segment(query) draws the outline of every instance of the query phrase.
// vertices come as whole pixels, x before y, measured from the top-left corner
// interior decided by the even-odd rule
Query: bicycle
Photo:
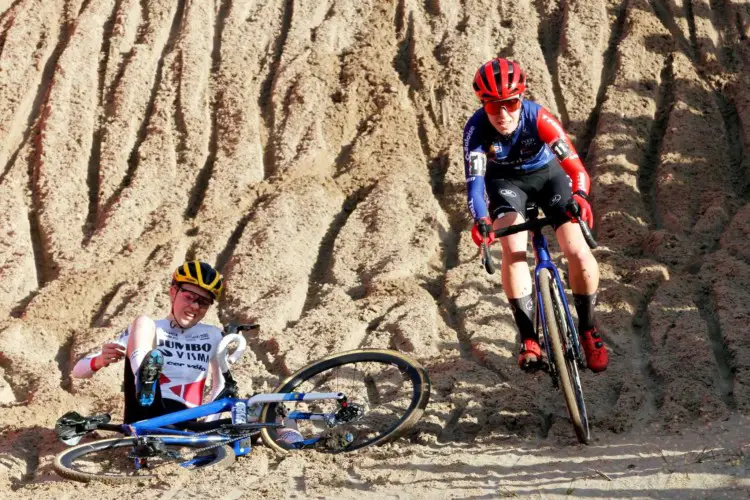
[[[226,325],[217,356],[225,381],[225,388],[214,401],[192,408],[129,424],[110,424],[111,417],[107,414],[85,417],[70,411],[57,420],[55,428],[58,438],[72,447],[58,454],[52,466],[62,476],[73,480],[118,483],[147,479],[166,465],[175,464],[186,468],[225,467],[233,463],[236,457],[250,454],[254,440],[258,438],[275,451],[285,453],[291,450],[310,449],[332,453],[347,452],[392,441],[407,432],[420,418],[429,400],[430,380],[424,368],[406,355],[388,350],[362,349],[335,354],[309,364],[283,380],[272,393],[255,395],[248,398],[237,398],[238,387],[229,370],[229,365],[237,362],[246,349],[246,341],[239,331],[255,329],[259,325]],[[79,444],[83,437],[95,430],[119,432],[126,437],[101,439]],[[295,428],[305,439],[289,444],[280,438],[280,430]],[[231,412],[231,418],[219,418],[223,412]],[[235,343],[236,349],[229,355],[229,345]],[[208,419],[198,423],[197,418]]]
[[[546,239],[542,233],[543,227],[560,222],[560,219],[548,217],[538,218],[539,212],[538,207],[533,203],[528,203],[526,209],[526,222],[493,231],[497,238],[524,231],[531,231],[535,260],[534,278],[536,294],[535,309],[535,322],[537,334],[541,333],[542,342],[547,356],[547,363],[545,367],[552,379],[553,386],[558,390],[561,385],[568,412],[579,442],[587,444],[591,438],[588,418],[578,368],[585,369],[585,357],[582,352],[576,327],[573,320],[557,268],[551,260]],[[496,272],[487,245],[483,242],[480,249],[485,270],[490,274]],[[596,248],[597,244],[586,222],[578,218],[584,237],[590,248]],[[579,207],[572,199],[566,210],[575,217],[579,215]],[[554,321],[547,320],[554,317]]]

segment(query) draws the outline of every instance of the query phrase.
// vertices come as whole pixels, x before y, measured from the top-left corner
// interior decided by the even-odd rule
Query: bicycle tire
[[[582,385],[578,369],[578,365],[575,355],[566,355],[566,366],[570,382],[576,399],[576,404],[581,420],[580,436],[577,428],[577,435],[583,444],[588,444],[591,437],[590,432],[589,419],[584,399]],[[560,334],[565,341],[566,353],[572,353],[572,333],[568,325],[562,300],[560,294],[563,292],[556,286],[556,282],[552,282],[552,298],[556,306],[555,310],[561,312],[557,318]]]
[[[565,354],[565,341],[563,334],[567,329],[565,325],[565,314],[560,300],[556,293],[556,283],[552,278],[549,269],[542,269],[539,274],[539,283],[542,299],[545,321],[547,325],[548,337],[558,377],[570,418],[579,442],[587,444],[590,438],[590,432],[585,412],[585,405],[583,405],[583,416],[580,410],[576,396],[575,383],[571,378],[571,365],[575,361],[569,362]],[[582,393],[581,391],[581,403],[583,404]],[[578,374],[574,365],[573,370]]]
[[[360,442],[354,442],[341,449],[316,449],[324,452],[335,453],[352,451],[366,447],[385,444],[403,435],[419,420],[428,402],[430,394],[430,381],[427,373],[421,365],[409,357],[396,351],[369,349],[360,349],[332,355],[309,364],[291,375],[279,384],[273,392],[278,393],[293,392],[304,383],[323,373],[337,368],[360,363],[373,363],[387,367],[394,367],[400,372],[400,376],[411,384],[411,393],[408,406],[396,421],[385,430]],[[288,452],[291,448],[277,441],[278,438],[276,428],[262,428],[261,435],[264,443],[276,451],[282,453]],[[277,410],[279,403],[267,403],[262,409],[260,421],[266,423],[274,423],[277,418]],[[359,395],[348,394],[351,402]]]
[[[119,437],[99,440],[74,446],[58,454],[53,463],[53,467],[58,474],[65,478],[84,482],[95,481],[113,484],[120,484],[151,479],[156,474],[145,474],[141,472],[135,474],[135,469],[129,474],[108,474],[87,472],[76,470],[75,465],[76,461],[92,453],[132,446],[137,438],[133,437]],[[209,449],[215,455],[211,461],[201,466],[222,468],[231,465],[235,459],[234,453],[229,446],[223,445]],[[205,445],[191,444],[186,442],[184,446],[197,448]],[[168,437],[155,435],[152,437]]]

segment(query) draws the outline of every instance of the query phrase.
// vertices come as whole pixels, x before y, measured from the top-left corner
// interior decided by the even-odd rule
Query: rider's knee
[[[141,332],[146,333],[150,333],[155,332],[155,323],[153,319],[146,315],[138,315],[133,321],[131,327],[131,333],[137,333]]]
[[[595,258],[590,248],[585,244],[571,247],[567,248],[567,251],[564,251],[565,256],[568,261],[573,261],[583,263],[596,263]]]

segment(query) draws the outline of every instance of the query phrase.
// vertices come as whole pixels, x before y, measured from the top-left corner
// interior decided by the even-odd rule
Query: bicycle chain
[[[202,452],[214,448],[230,444],[243,439],[248,438],[253,435],[250,433],[248,434],[243,434],[238,437],[228,439],[199,449],[194,452],[190,458],[191,459],[195,457]],[[219,429],[218,429],[197,434],[199,435],[208,434],[212,432],[219,432]]]
[[[248,434],[243,434],[237,437],[231,437],[227,439],[195,450],[188,455],[181,454],[179,458],[174,458],[174,460],[190,460],[194,458],[204,451],[230,444],[243,439],[251,437],[253,434],[252,432]],[[212,429],[207,431],[194,433],[190,437],[205,435],[213,433],[218,433],[221,429]]]
[[[232,443],[239,440],[251,437],[255,433],[252,432],[248,434],[243,434],[238,437],[233,438],[223,441],[195,450],[190,458],[191,459],[198,455],[200,453],[207,450]],[[222,428],[218,428],[192,434],[195,436],[199,436],[214,433],[218,433]],[[255,432],[256,434],[259,430]]]

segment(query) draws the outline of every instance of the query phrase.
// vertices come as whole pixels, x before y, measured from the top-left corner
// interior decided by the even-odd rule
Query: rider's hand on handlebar
[[[589,228],[593,229],[594,225],[594,221],[593,212],[590,204],[588,201],[588,195],[582,191],[576,191],[572,196],[573,200],[579,205],[579,214],[572,214],[569,211],[568,215],[574,218],[579,218],[585,222],[586,222]]]
[[[475,244],[480,248],[483,242],[488,245],[495,241],[496,237],[492,229],[492,220],[488,217],[484,217],[477,220],[472,229],[472,238]]]

